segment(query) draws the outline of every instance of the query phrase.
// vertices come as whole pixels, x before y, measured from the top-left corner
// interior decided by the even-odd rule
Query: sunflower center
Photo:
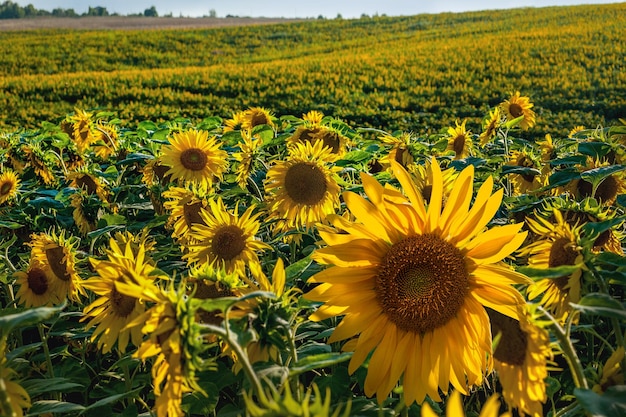
[[[288,195],[296,204],[314,205],[322,201],[327,190],[327,183],[325,175],[318,167],[313,164],[307,163],[298,163],[288,168],[285,177],[285,188]]]
[[[226,225],[217,230],[212,240],[212,251],[222,260],[228,261],[237,257],[245,248],[246,244],[246,240],[242,230],[238,226],[232,225]]]
[[[486,308],[491,324],[491,331],[494,338],[498,333],[502,333],[494,353],[495,359],[507,364],[520,366],[523,365],[525,359],[528,341],[527,334],[521,328],[518,320],[509,317],[489,308]]]
[[[95,193],[97,189],[97,185],[93,179],[88,175],[84,175],[79,178],[76,179],[76,183],[78,187],[79,188],[84,189],[91,195]]]
[[[604,232],[600,233],[598,237],[595,240],[593,244],[594,247],[601,247],[607,244],[610,240],[612,236],[612,231],[610,230],[605,230]]]
[[[254,112],[251,117],[250,120],[250,124],[252,128],[253,128],[260,125],[265,125],[270,124],[270,122],[266,114],[265,114],[261,112]]]
[[[193,224],[205,224],[205,223],[200,215],[200,212],[204,205],[200,202],[196,202],[191,204],[185,204],[183,209],[184,219],[186,224],[188,228],[191,228]]]
[[[405,167],[404,160],[404,155],[407,150],[406,148],[399,148],[396,151],[394,160]]]
[[[550,251],[549,260],[549,267],[557,267],[567,265],[575,265],[578,254],[576,250],[572,247],[572,243],[569,239],[565,238],[558,238],[553,243]]]
[[[517,103],[511,103],[509,106],[509,112],[514,119],[524,115],[523,114],[523,108]]]
[[[13,187],[12,183],[8,181],[5,182],[4,181],[0,187],[0,195],[8,195],[11,191]]]
[[[329,147],[333,153],[338,153],[340,145],[340,140],[339,135],[335,132],[328,130],[323,132],[320,136],[320,140],[322,140],[324,147]]]
[[[467,290],[469,276],[462,253],[454,246],[434,234],[426,234],[407,238],[393,245],[382,260],[377,274],[375,289],[379,303],[391,321],[403,330],[422,334],[443,326],[456,315],[464,303]]]
[[[614,200],[618,193],[618,183],[614,176],[610,175],[603,180],[597,187],[595,196],[598,200],[605,201],[609,201]]]
[[[36,295],[41,295],[45,294],[49,287],[49,283],[44,271],[40,268],[33,268],[28,271],[27,278],[28,286],[32,292]]]
[[[199,280],[196,285],[196,290],[194,298],[201,299],[215,299],[223,297],[234,296],[233,292],[228,288],[217,283],[208,284],[203,280]],[[220,310],[207,311],[203,309],[199,309],[198,316],[201,322],[220,326],[223,320],[223,316]]]
[[[66,255],[63,246],[56,246],[52,248],[46,249],[46,255],[48,263],[50,267],[56,276],[60,279],[64,281],[69,281],[71,277],[70,273],[67,270],[67,264]]]
[[[206,167],[208,162],[208,158],[205,152],[200,149],[196,148],[190,148],[183,151],[180,156],[180,161],[184,168],[193,171],[201,171]]]
[[[126,317],[130,315],[135,308],[136,298],[122,294],[114,286],[110,293],[109,297],[111,306],[116,315],[120,317]]]
[[[454,138],[453,143],[453,149],[457,156],[458,155],[462,155],[464,150],[466,139],[465,135],[459,135]]]

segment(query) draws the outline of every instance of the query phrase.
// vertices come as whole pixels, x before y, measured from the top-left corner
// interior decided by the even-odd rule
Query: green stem
[[[567,415],[571,412],[575,411],[576,410],[580,407],[580,405],[576,400],[568,405],[562,408],[555,413],[554,412],[554,417],[562,417]]]
[[[49,378],[54,378],[54,371],[50,353],[48,345],[48,339],[47,335],[45,335],[42,323],[38,323],[37,326],[40,337],[44,351],[45,356],[46,360],[46,364]],[[55,393],[56,400],[61,401],[61,395],[60,391]]]
[[[558,323],[551,314],[547,312],[544,308],[540,306],[539,309],[552,323],[552,328],[561,348],[572,373],[575,384],[577,388],[589,389],[588,383],[584,375],[582,364],[577,354],[569,336],[569,331]],[[569,329],[572,319],[575,315],[570,315],[566,327]]]

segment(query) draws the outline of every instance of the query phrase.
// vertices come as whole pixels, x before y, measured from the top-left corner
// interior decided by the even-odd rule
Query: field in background
[[[289,23],[211,28],[152,30],[89,30],[51,29],[0,31],[0,106],[1,112],[0,127],[6,129],[38,127],[42,121],[57,121],[76,108],[113,110],[123,121],[168,120],[178,116],[199,120],[210,115],[229,117],[233,112],[252,106],[264,106],[280,114],[300,115],[314,108],[357,125],[391,130],[400,129],[423,133],[440,131],[459,119],[469,119],[468,126],[478,131],[482,115],[517,89],[537,103],[538,132],[565,132],[573,126],[609,125],[626,114],[626,76],[623,59],[626,53],[622,37],[626,21],[626,3],[606,5],[537,8],[399,17],[380,16],[349,20],[308,20]]]

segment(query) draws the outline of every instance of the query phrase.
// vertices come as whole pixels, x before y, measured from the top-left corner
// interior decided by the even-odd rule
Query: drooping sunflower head
[[[267,173],[265,184],[265,191],[268,196],[268,208],[269,216],[268,221],[275,220],[282,222],[282,227],[274,231],[279,232],[295,229],[308,229],[318,222],[324,221],[327,215],[335,212],[339,206],[339,186],[334,177],[339,168],[332,165],[336,158],[328,147],[324,147],[322,142],[318,141],[314,145],[308,142],[296,144],[291,150],[286,161],[276,161]]]
[[[18,191],[20,186],[20,181],[16,173],[9,169],[5,169],[0,175],[0,205],[12,200],[18,195]]]
[[[624,358],[625,354],[624,346],[618,346],[606,361],[601,367],[599,380],[593,385],[592,390],[600,395],[610,387],[618,385],[624,385],[625,381],[624,376],[625,372],[622,368],[621,364]]]
[[[529,152],[525,150],[515,150],[511,152],[511,159],[507,165],[522,168],[528,168],[527,172],[516,173],[508,174],[513,185],[514,191],[517,195],[532,193],[547,184],[547,176],[542,175],[538,168],[541,165],[536,161],[534,156]]]
[[[172,187],[163,193],[163,197],[167,199],[163,206],[170,212],[168,222],[168,226],[173,228],[172,236],[180,243],[184,244],[188,244],[192,242],[192,227],[196,224],[201,225],[205,224],[200,214],[201,210],[207,208],[209,195],[203,190],[197,187],[188,188],[178,187]]]
[[[82,167],[80,169],[67,173],[66,178],[70,183],[70,187],[72,187],[84,190],[89,195],[97,195],[104,203],[108,198],[108,192],[105,188],[105,184],[101,177],[87,167]]]
[[[142,169],[142,181],[145,185],[149,187],[153,185],[158,184],[164,186],[170,182],[172,176],[167,172],[171,169],[169,166],[162,164],[160,158],[152,158],[146,162]]]
[[[76,270],[76,247],[78,243],[78,239],[72,236],[66,237],[64,229],[58,235],[55,232],[34,234],[31,237],[31,260],[37,263],[44,271],[53,286],[60,287],[61,295],[77,302],[79,294],[86,295],[81,285],[82,281]]]
[[[31,405],[31,399],[27,391],[16,381],[17,372],[0,362],[0,385],[3,389],[2,395],[3,395],[2,401],[0,404],[0,412],[4,415],[14,417],[24,417],[24,409],[30,409]],[[0,346],[4,350],[4,346]]]
[[[490,367],[491,337],[485,305],[509,316],[516,316],[516,306],[524,300],[513,284],[526,283],[527,279],[502,262],[519,247],[526,237],[519,223],[486,228],[501,203],[503,192],[499,190],[492,194],[493,180],[490,176],[480,187],[474,199],[474,173],[472,164],[460,172],[444,208],[442,174],[438,162],[432,158],[433,186],[428,206],[410,176],[398,163],[393,163],[393,171],[402,186],[403,194],[389,185],[383,186],[367,174],[362,174],[363,187],[368,200],[353,192],[343,192],[343,198],[355,221],[339,216],[331,216],[332,226],[318,232],[327,246],[315,251],[311,258],[328,268],[311,277],[309,282],[319,284],[304,297],[323,303],[310,318],[314,320],[343,316],[328,342],[350,339],[342,349],[353,352],[348,371],[353,373],[370,356],[364,392],[369,396],[375,394],[381,403],[402,376],[406,404],[422,402],[426,395],[439,402],[441,390],[447,392],[450,384],[466,394],[470,385],[480,384]]]
[[[543,141],[537,141],[537,146],[538,144],[541,154],[541,160],[544,164],[544,167],[549,166],[548,162],[556,158],[557,154],[557,147],[552,138],[550,134],[546,134]]]
[[[258,239],[256,235],[260,226],[258,219],[260,213],[254,213],[257,207],[251,206],[240,216],[237,209],[230,211],[226,209],[222,199],[218,197],[209,201],[207,209],[200,209],[200,216],[204,224],[192,224],[191,231],[192,242],[185,246],[188,251],[183,257],[193,264],[206,264],[217,269],[223,268],[228,273],[234,272],[245,277],[246,265],[260,262],[256,253],[270,248],[267,244]]]
[[[224,172],[227,168],[227,154],[222,148],[216,137],[209,138],[207,131],[190,130],[185,132],[174,132],[170,139],[170,145],[163,146],[160,159],[162,164],[171,167],[164,175],[171,175],[172,180],[177,180],[184,184],[191,184],[206,190],[210,190],[217,179],[221,180]]]
[[[483,120],[482,127],[482,132],[479,136],[480,145],[484,146],[493,140],[497,133],[497,130],[500,126],[502,122],[502,115],[500,107],[496,107],[492,110],[490,110],[489,115]]]
[[[626,171],[621,170],[613,173],[604,177],[594,190],[592,182],[582,178],[574,180],[566,188],[576,199],[583,199],[593,197],[602,204],[611,205],[615,202],[618,195],[626,193]],[[585,172],[600,168],[608,168],[611,164],[606,160],[602,160],[587,158],[587,164],[583,167],[579,167],[583,176]]]
[[[78,150],[81,154],[94,143],[96,142],[97,138],[94,134],[94,130],[93,113],[78,109],[75,109],[75,113],[68,119],[71,124],[71,129],[72,133],[70,136],[74,141]]]
[[[106,160],[117,151],[118,147],[119,135],[117,128],[113,125],[105,123],[102,121],[98,121],[95,126],[94,133],[95,140],[92,147],[97,157]]]
[[[62,294],[59,288],[46,272],[44,267],[34,260],[31,260],[26,271],[18,271],[13,274],[16,279],[16,284],[20,286],[16,296],[19,304],[28,308],[33,307],[58,305],[66,296]]]
[[[57,180],[53,170],[54,162],[51,162],[49,157],[38,142],[34,142],[22,147],[22,149],[28,161],[28,165],[32,167],[36,175],[47,185],[53,185]]]
[[[83,191],[71,195],[70,200],[70,204],[73,208],[72,215],[75,223],[81,235],[86,236],[91,232],[96,229],[98,218],[98,213],[99,203],[97,206],[90,204],[90,197]]]
[[[239,152],[234,152],[232,155],[234,159],[238,162],[235,172],[238,185],[245,190],[250,177],[255,171],[255,166],[257,157],[263,143],[263,139],[260,137],[252,137],[248,131],[242,131],[242,141],[237,144],[240,150]]]
[[[247,129],[250,130],[257,126],[267,125],[274,128],[274,114],[270,111],[262,107],[251,107],[243,112],[241,125],[243,129]]]
[[[411,170],[414,166],[415,160],[411,152],[411,143],[413,139],[412,135],[407,132],[399,132],[399,134],[391,134],[385,133],[377,138],[385,145],[391,145],[388,154],[383,156],[379,160],[379,162],[385,170],[391,171],[392,160],[400,164],[406,169]]]
[[[553,353],[551,348],[549,335],[538,319],[537,309],[533,306],[523,304],[519,308],[519,314],[518,319],[506,316],[492,309],[486,308],[490,319],[491,330],[496,346],[493,353],[495,371],[502,386],[503,396],[509,407],[518,409],[521,415],[542,415],[542,405],[547,399],[545,379],[548,375],[548,364],[552,363]]]
[[[572,267],[573,271],[567,275],[555,279],[545,278],[536,281],[527,287],[527,298],[532,300],[541,296],[540,304],[542,304],[558,318],[564,320],[572,310],[570,303],[577,303],[581,296],[581,280],[583,264],[583,257],[580,245],[580,226],[572,226],[565,221],[560,211],[554,209],[554,223],[540,217],[533,219],[527,217],[526,222],[531,232],[539,236],[535,240],[520,250],[520,254],[527,257],[528,265],[535,268],[550,268],[566,266]]]
[[[534,105],[530,101],[529,97],[521,96],[519,90],[516,93],[511,95],[509,99],[506,100],[500,105],[507,121],[511,121],[523,117],[519,123],[520,126],[524,131],[532,127],[536,124],[536,117],[535,112],[531,109]]]
[[[455,152],[454,159],[463,159],[470,155],[472,150],[472,143],[471,132],[467,130],[465,126],[467,121],[466,119],[460,125],[458,121],[455,122],[455,127],[448,127],[448,143],[447,150]]]

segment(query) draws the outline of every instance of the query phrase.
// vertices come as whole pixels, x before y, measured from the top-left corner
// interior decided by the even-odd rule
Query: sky
[[[90,7],[104,6],[109,13],[130,14],[141,13],[154,5],[159,15],[171,14],[176,17],[180,16],[199,17],[210,14],[212,9],[219,18],[229,15],[244,17],[268,17],[305,18],[323,16],[327,18],[334,18],[339,14],[344,18],[357,18],[364,14],[370,15],[385,14],[389,16],[410,15],[426,13],[456,12],[523,7],[540,7],[565,5],[614,3],[618,1],[588,0],[450,0],[429,1],[407,0],[315,0],[311,1],[289,0],[178,0],[60,0],[13,0],[22,7],[31,4],[36,8],[51,11],[55,8],[73,9],[80,15]]]

